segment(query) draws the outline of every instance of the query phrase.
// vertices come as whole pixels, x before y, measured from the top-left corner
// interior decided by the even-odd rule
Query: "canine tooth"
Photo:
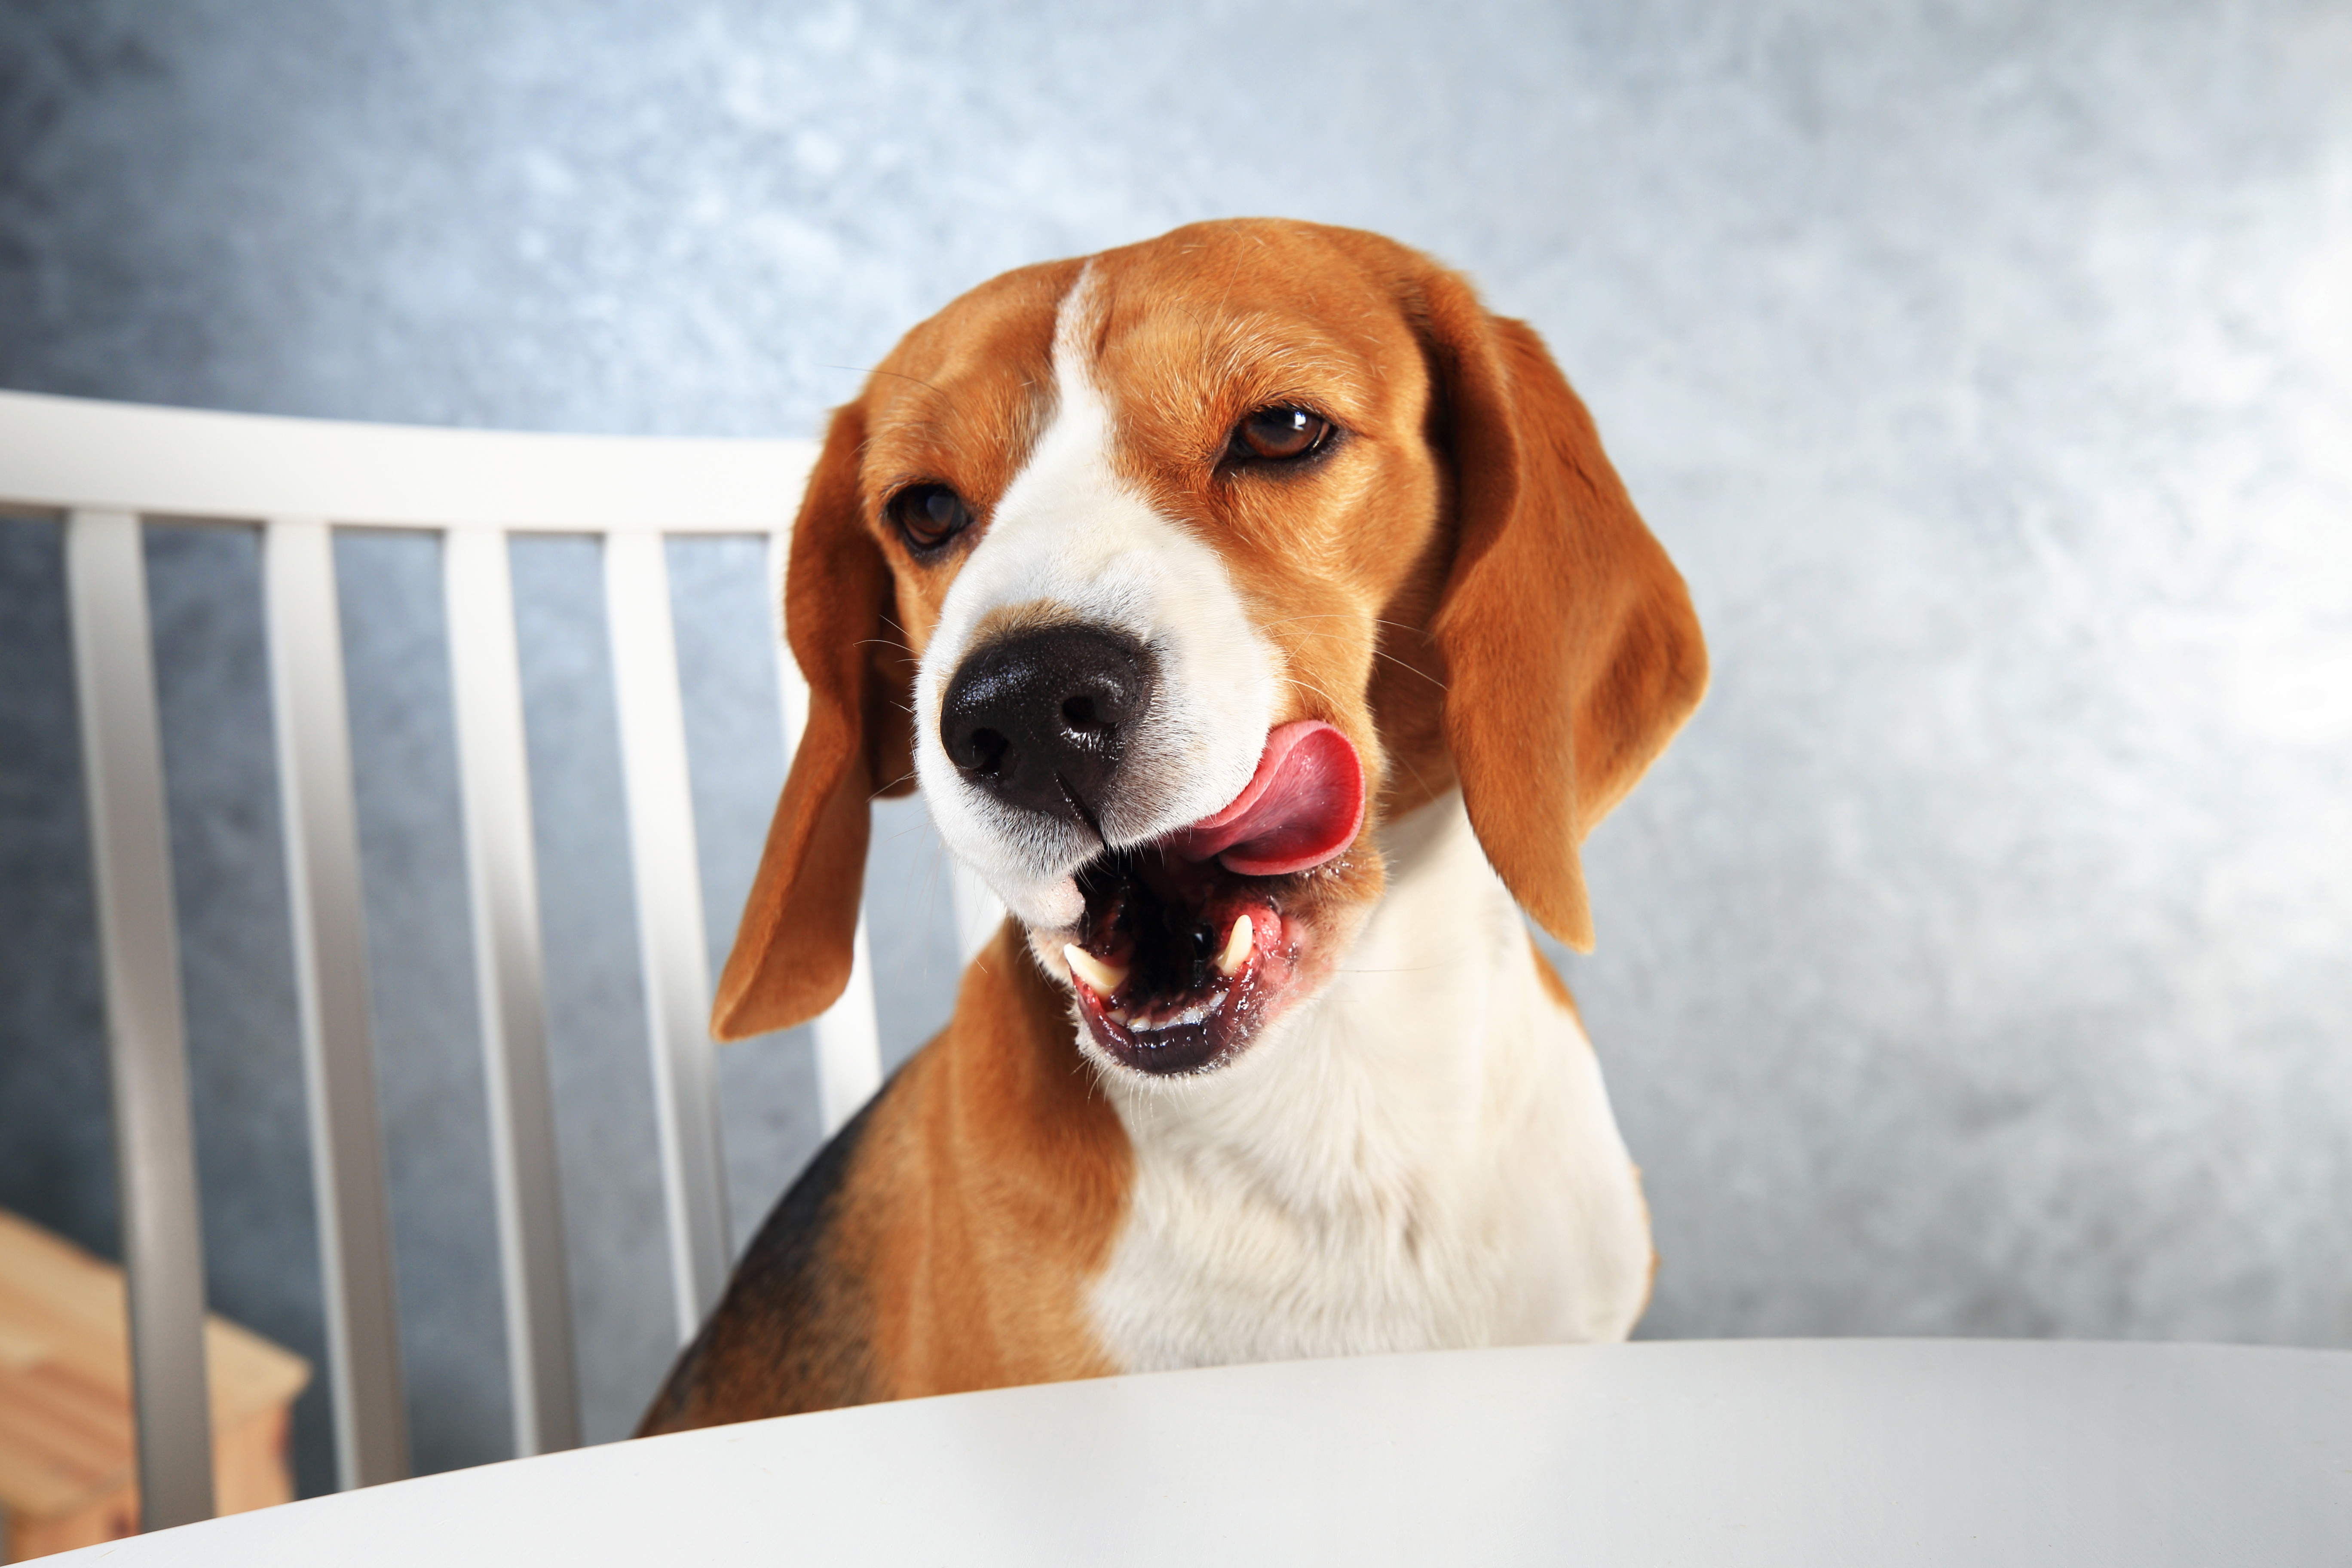
[[[1216,962],[1220,973],[1228,977],[1237,974],[1244,966],[1254,944],[1254,925],[1248,913],[1244,912],[1236,919],[1224,949]]]
[[[1065,945],[1065,957],[1075,977],[1099,994],[1108,997],[1128,977],[1129,969],[1107,963],[1073,943]]]

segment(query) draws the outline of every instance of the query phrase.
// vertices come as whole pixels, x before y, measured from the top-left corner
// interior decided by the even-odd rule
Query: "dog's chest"
[[[1089,1304],[1110,1360],[1129,1370],[1474,1344],[1622,1338],[1645,1298],[1651,1256],[1646,1215],[1592,1055],[1572,1016],[1544,992],[1519,913],[1481,856],[1455,795],[1418,812],[1391,834],[1391,887],[1327,989],[1228,1069],[1118,1100],[1136,1158],[1128,1215]]]

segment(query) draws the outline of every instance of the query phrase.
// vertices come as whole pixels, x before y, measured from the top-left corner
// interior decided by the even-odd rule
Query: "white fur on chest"
[[[1327,989],[1281,1021],[1227,1069],[1164,1084],[1111,1088],[1136,1158],[1129,1211],[1090,1306],[1110,1360],[1126,1371],[1447,1346],[1622,1339],[1645,1300],[1652,1257],[1645,1208],[1590,1047],[1573,1016],[1545,992],[1521,915],[1480,851],[1456,794],[1388,829],[1389,889]]]

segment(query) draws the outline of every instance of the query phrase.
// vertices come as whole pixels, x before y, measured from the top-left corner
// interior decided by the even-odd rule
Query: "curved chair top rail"
[[[401,426],[124,405],[0,391],[0,499],[32,507],[96,509],[177,517],[247,520],[299,516],[356,525],[437,528],[485,525],[520,531],[764,533],[788,526],[818,447],[809,439],[719,439],[588,436]]]

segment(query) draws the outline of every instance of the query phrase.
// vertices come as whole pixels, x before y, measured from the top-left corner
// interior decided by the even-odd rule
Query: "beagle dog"
[[[724,1039],[791,1026],[827,1007],[846,984],[873,799],[920,786],[948,848],[1000,894],[1012,917],[964,973],[952,1019],[820,1153],[768,1219],[642,1423],[646,1433],[950,1391],[1181,1366],[1449,1346],[1623,1338],[1645,1305],[1654,1265],[1643,1198],[1573,1002],[1522,919],[1583,950],[1592,935],[1578,847],[1659,753],[1701,698],[1706,658],[1685,585],[1624,494],[1585,409],[1528,325],[1487,313],[1464,278],[1384,237],[1299,222],[1196,224],[1147,243],[1003,275],[912,330],[833,419],[793,536],[785,592],[790,644],[810,686],[810,713],[715,1004]]]

